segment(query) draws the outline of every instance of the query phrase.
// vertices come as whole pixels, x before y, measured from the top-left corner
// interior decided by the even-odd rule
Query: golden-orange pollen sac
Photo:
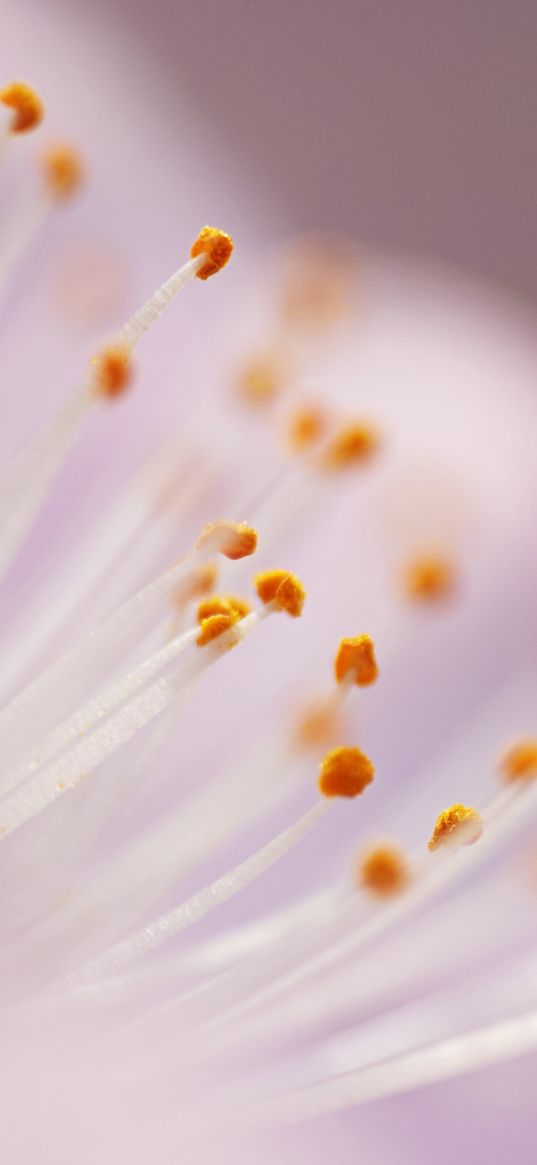
[[[500,767],[503,777],[509,781],[537,779],[537,738],[529,738],[517,742],[503,756],[500,763]]]
[[[288,439],[290,447],[297,452],[302,452],[314,446],[323,437],[326,426],[326,416],[321,409],[312,406],[299,409],[291,417],[288,426]]]
[[[387,898],[402,892],[408,884],[408,867],[404,853],[395,846],[383,844],[370,847],[360,858],[357,870],[357,882],[377,897]]]
[[[375,655],[375,650],[373,641],[369,635],[363,634],[355,638],[342,638],[334,662],[335,676],[337,683],[342,683],[348,676],[352,675],[357,686],[367,686],[375,682],[378,677],[379,671]]]
[[[351,468],[366,463],[378,450],[380,442],[378,434],[369,424],[349,424],[333,437],[325,453],[325,463],[329,469],[336,470]]]
[[[174,593],[173,600],[176,606],[181,607],[192,600],[210,594],[217,582],[218,572],[216,563],[201,563],[192,569],[177,587]]]
[[[205,646],[219,637],[232,628],[236,620],[231,614],[220,613],[212,615],[202,621],[199,634],[196,639],[196,643],[201,647]],[[229,645],[234,647],[234,644]]]
[[[416,558],[408,564],[404,573],[404,585],[407,596],[415,602],[432,603],[448,598],[454,591],[456,579],[456,574],[453,564],[446,559],[438,556],[424,555]]]
[[[84,175],[84,168],[80,156],[75,148],[67,143],[59,143],[48,147],[43,156],[43,168],[46,185],[53,196],[60,200],[69,198],[80,186]]]
[[[238,560],[253,554],[257,548],[258,536],[256,530],[245,524],[227,520],[220,520],[213,523],[208,523],[203,529],[196,544],[198,549],[213,549],[231,560]]]
[[[234,622],[240,619],[250,612],[251,608],[250,604],[245,600],[237,596],[226,596],[216,595],[201,601],[198,606],[197,613],[197,618],[200,623],[211,616],[223,614],[232,617]]]
[[[122,345],[112,345],[101,352],[93,361],[94,369],[94,382],[96,390],[100,395],[108,399],[114,399],[122,395],[129,386],[132,379],[132,364],[129,357],[129,350]]]
[[[361,794],[374,779],[375,769],[373,764],[366,754],[356,747],[347,747],[341,746],[330,751],[325,757],[321,765],[318,786],[321,793],[327,798],[338,797],[353,798]]]
[[[215,227],[204,226],[191,247],[190,257],[194,258],[201,254],[206,254],[206,261],[197,272],[197,278],[205,280],[221,270],[229,261],[234,247],[233,240],[230,235]]]
[[[281,390],[285,379],[285,375],[282,364],[273,356],[266,354],[253,359],[246,363],[240,371],[238,378],[238,387],[240,394],[253,404],[263,405],[273,400]]]
[[[432,835],[428,843],[428,849],[432,852],[444,846],[455,847],[474,844],[481,836],[483,831],[483,820],[475,809],[457,803],[440,813],[436,821]]]
[[[254,579],[254,585],[259,598],[265,605],[274,603],[276,607],[294,617],[299,617],[302,613],[306,596],[303,585],[296,575],[281,569],[276,569],[259,573]]]
[[[0,101],[7,107],[13,110],[13,115],[10,127],[10,132],[16,134],[28,132],[36,128],[43,121],[44,111],[43,104],[39,95],[33,87],[22,81],[14,81],[0,91]]]

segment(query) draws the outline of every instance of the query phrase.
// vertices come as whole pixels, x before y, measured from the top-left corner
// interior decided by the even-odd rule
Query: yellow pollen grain
[[[230,560],[238,560],[253,554],[257,548],[258,536],[256,530],[245,524],[227,520],[220,520],[209,524],[204,527],[198,539],[197,544],[197,549],[213,549],[221,553]]]
[[[203,620],[201,624],[200,632],[196,639],[197,645],[201,647],[205,646],[220,636],[231,628],[237,620],[230,614],[221,614],[215,614]]]
[[[112,345],[101,352],[93,361],[94,369],[94,380],[96,391],[102,396],[108,399],[114,399],[123,394],[130,384],[132,379],[132,364],[129,358],[128,349],[121,345]]]
[[[375,650],[373,641],[369,635],[363,634],[355,638],[343,638],[339,645],[334,662],[335,676],[337,683],[341,683],[351,673],[354,677],[354,682],[359,686],[366,686],[372,684],[378,677],[379,671],[375,655]]]
[[[227,263],[231,256],[234,244],[230,235],[215,227],[204,226],[192,246],[190,254],[192,259],[201,254],[206,254],[206,261],[196,274],[198,278],[205,280],[221,270]]]
[[[537,778],[537,739],[528,738],[517,742],[501,757],[500,769],[503,776],[507,781],[524,780],[531,780]]]
[[[10,127],[10,132],[16,134],[27,132],[32,130],[40,124],[44,115],[44,108],[40,97],[36,90],[24,81],[14,81],[5,87],[0,93],[0,101],[7,107],[13,110],[13,116]]]
[[[364,464],[377,452],[379,445],[379,438],[377,432],[369,425],[356,423],[345,426],[332,439],[325,453],[324,460],[326,467],[332,470],[341,470]]]
[[[483,822],[481,817],[475,809],[457,803],[440,813],[436,821],[432,835],[428,843],[428,849],[432,852],[444,846],[470,845],[477,841],[483,832]]]
[[[80,187],[84,174],[84,169],[79,153],[68,143],[58,143],[47,148],[43,155],[43,171],[46,184],[51,193],[58,199],[67,199]]]
[[[356,747],[347,747],[341,746],[330,751],[325,757],[321,765],[318,786],[321,793],[327,798],[338,797],[353,798],[361,794],[374,779],[375,769],[373,764],[366,754]]]
[[[296,575],[280,569],[276,569],[258,573],[254,579],[254,585],[259,598],[265,604],[275,603],[278,608],[286,612],[293,617],[299,617],[302,613],[306,595],[303,585]]]
[[[378,897],[391,897],[403,891],[408,883],[408,867],[404,852],[393,846],[384,844],[374,846],[369,849],[360,857],[357,870],[357,880],[360,885]]]
[[[446,599],[452,594],[455,586],[456,576],[453,564],[441,557],[430,555],[423,555],[415,559],[408,564],[404,573],[404,588],[407,595],[412,601],[428,603]]]

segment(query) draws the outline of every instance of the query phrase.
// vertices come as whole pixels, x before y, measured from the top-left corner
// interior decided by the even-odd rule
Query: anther
[[[374,779],[375,769],[373,764],[366,754],[356,747],[339,747],[330,751],[325,757],[321,765],[318,786],[321,793],[326,797],[340,797],[353,798],[361,794]]]

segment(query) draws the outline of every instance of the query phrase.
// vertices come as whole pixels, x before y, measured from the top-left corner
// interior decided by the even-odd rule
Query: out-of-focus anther
[[[192,245],[190,254],[192,259],[202,254],[206,254],[206,262],[196,272],[198,278],[205,280],[221,270],[227,263],[231,256],[234,244],[230,235],[215,227],[205,226],[201,230],[198,236]]]
[[[507,781],[530,780],[537,778],[537,738],[528,738],[516,742],[501,758],[500,769],[503,776]]]
[[[353,798],[361,794],[374,779],[375,769],[373,764],[366,754],[356,747],[347,747],[341,746],[330,751],[322,761],[318,783],[319,790],[326,797],[340,797]]]
[[[293,617],[299,617],[302,613],[306,595],[303,585],[296,575],[281,569],[276,569],[258,573],[254,579],[254,585],[259,598],[265,605],[273,604]]]
[[[432,852],[444,846],[456,848],[461,846],[474,844],[481,836],[483,831],[483,820],[475,809],[457,803],[440,813],[436,821],[432,835],[428,843],[428,849]]]
[[[223,519],[212,523],[208,523],[203,529],[196,544],[198,549],[212,549],[232,560],[238,560],[251,555],[256,551],[258,538],[257,533],[253,528],[245,524]]]
[[[123,394],[132,381],[132,363],[129,358],[129,351],[123,344],[107,346],[93,361],[95,390],[100,395],[108,399],[114,399]]]
[[[370,847],[359,859],[356,874],[358,884],[362,886],[376,896],[385,898],[393,896],[403,891],[408,883],[408,866],[404,853],[397,847],[385,844],[381,844]]]
[[[262,354],[248,361],[239,372],[237,384],[240,395],[251,403],[257,405],[264,405],[271,402],[279,393],[283,386],[285,379],[285,372],[281,361],[269,354]]]
[[[415,558],[407,564],[404,573],[404,586],[405,592],[409,598],[416,602],[433,603],[450,597],[454,590],[456,581],[456,574],[453,564],[444,558],[432,555],[424,555]]]
[[[313,406],[297,409],[289,420],[287,434],[290,448],[299,453],[307,450],[319,442],[325,433],[326,425],[326,415],[320,408]]]
[[[341,683],[349,677],[353,677],[355,683],[359,686],[366,686],[372,684],[378,677],[379,671],[375,655],[375,650],[373,641],[369,635],[363,634],[355,638],[343,638],[340,642],[334,662],[334,670],[337,683]]]
[[[329,470],[342,470],[362,465],[369,461],[378,450],[380,443],[379,435],[370,425],[361,423],[352,423],[345,426],[332,438],[324,454],[323,463]]]
[[[42,122],[44,114],[44,109],[42,101],[36,90],[25,81],[13,81],[0,91],[0,102],[12,110],[13,114],[9,128],[9,132],[13,134],[25,133],[34,129]]]
[[[340,710],[329,698],[312,704],[301,713],[294,728],[293,737],[293,743],[302,748],[310,748],[321,745],[328,746],[342,733]]]
[[[43,170],[46,186],[51,195],[58,200],[68,199],[81,185],[84,175],[84,168],[79,153],[70,143],[57,143],[47,147],[43,154]]]
[[[180,608],[192,600],[200,598],[211,593],[216,585],[218,574],[217,564],[208,562],[195,566],[191,570],[176,588],[173,597],[174,604]]]

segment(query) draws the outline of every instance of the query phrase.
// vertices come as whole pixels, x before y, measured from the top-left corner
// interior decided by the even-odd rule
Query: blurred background
[[[112,99],[106,121],[112,126],[120,110],[113,108],[110,69],[126,74],[149,110],[177,120],[177,150],[182,148],[179,106],[191,106],[197,120],[211,126],[216,158],[230,149],[245,184],[262,192],[267,208],[277,204],[288,227],[338,227],[369,243],[435,255],[535,297],[537,293],[535,247],[537,87],[535,81],[537,7],[532,0],[406,0],[167,0],[3,0],[2,73],[30,72],[54,107],[56,84],[70,97],[62,109],[62,125],[80,124],[95,101],[106,105],[107,89]]]

